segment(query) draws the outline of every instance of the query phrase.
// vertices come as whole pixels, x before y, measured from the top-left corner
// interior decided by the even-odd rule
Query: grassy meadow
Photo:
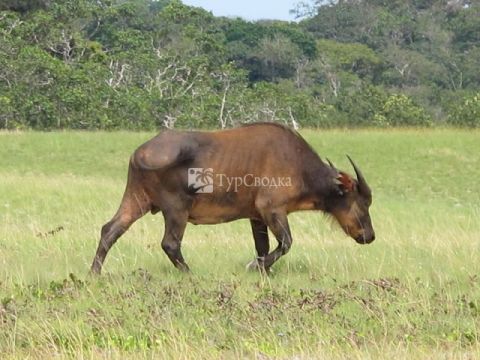
[[[270,277],[245,271],[245,266],[255,255],[248,220],[213,226],[188,225],[182,249],[193,274],[181,274],[170,264],[160,245],[163,228],[162,214],[146,216],[134,224],[110,251],[101,278],[90,278],[87,273],[98,243],[100,228],[115,212],[124,190],[129,154],[153,133],[60,132],[56,133],[0,132],[0,358],[133,358],[224,359],[401,358],[480,358],[480,131],[444,130],[397,130],[321,131],[305,130],[301,132],[321,156],[330,158],[340,168],[353,173],[344,154],[350,154],[362,169],[373,190],[372,217],[377,239],[371,245],[361,246],[345,236],[336,224],[318,212],[293,213],[289,218],[294,241],[291,251],[274,266]]]

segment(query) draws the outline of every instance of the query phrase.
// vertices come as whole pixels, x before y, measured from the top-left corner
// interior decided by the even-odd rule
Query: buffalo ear
[[[353,178],[349,175],[343,172],[339,172],[335,180],[336,184],[338,184],[340,188],[341,191],[346,193],[351,192],[355,190],[355,182]]]

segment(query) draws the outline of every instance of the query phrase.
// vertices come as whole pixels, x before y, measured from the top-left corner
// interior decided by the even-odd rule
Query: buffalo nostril
[[[374,241],[375,239],[375,234],[367,235],[363,234],[356,237],[355,238],[356,242],[360,244],[368,244]]]
[[[355,238],[355,239],[357,243],[363,244],[367,243],[367,242],[366,238],[362,235],[360,235]]]

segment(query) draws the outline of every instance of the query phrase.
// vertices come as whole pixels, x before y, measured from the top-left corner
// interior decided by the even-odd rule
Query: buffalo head
[[[350,157],[347,156],[354,169],[356,175],[356,179],[344,172],[337,170],[329,160],[330,166],[335,170],[334,189],[333,194],[329,201],[328,212],[332,214],[346,233],[353,238],[360,244],[368,244],[375,240],[375,236],[369,212],[369,208],[372,202],[372,194],[370,188],[360,170],[355,164]]]

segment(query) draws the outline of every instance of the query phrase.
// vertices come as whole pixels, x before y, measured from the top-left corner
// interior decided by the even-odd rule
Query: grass
[[[244,266],[255,254],[247,220],[213,226],[187,226],[183,253],[194,273],[190,277],[177,272],[159,247],[163,228],[162,216],[147,215],[136,223],[118,242],[108,256],[102,278],[88,278],[87,273],[97,245],[100,227],[114,214],[123,192],[129,155],[137,146],[153,135],[148,133],[0,133],[0,358],[204,358],[308,359],[313,358],[480,358],[480,227],[480,169],[480,132],[453,130],[306,131],[302,133],[321,155],[329,157],[340,168],[352,171],[344,154],[349,153],[361,167],[374,192],[372,216],[378,240],[367,246],[359,246],[320,213],[299,213],[289,216],[295,242],[290,253],[275,265],[273,274],[267,278],[244,271]]]

